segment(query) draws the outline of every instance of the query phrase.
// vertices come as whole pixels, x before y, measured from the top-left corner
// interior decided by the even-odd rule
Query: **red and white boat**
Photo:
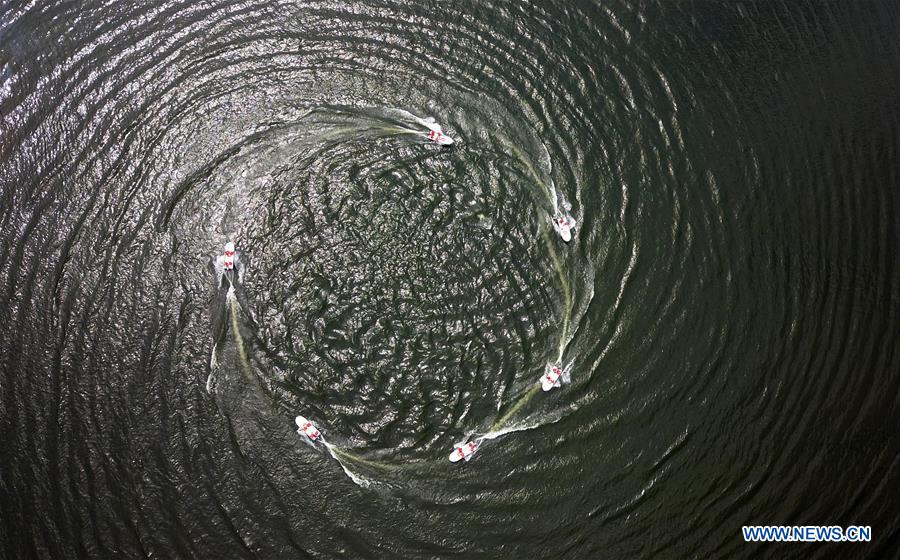
[[[224,270],[234,270],[235,252],[235,246],[233,242],[229,242],[225,244],[223,257],[221,259]]]
[[[448,459],[452,462],[457,462],[461,460],[469,461],[477,449],[479,444],[473,441],[469,441],[469,442],[456,446]]]
[[[452,145],[454,142],[452,138],[446,135],[444,135],[439,126],[436,128],[432,128],[429,133],[426,134],[426,137],[437,144],[442,145]]]
[[[298,427],[297,434],[304,435],[312,441],[317,441],[321,435],[320,431],[308,420],[302,416],[296,416],[295,421]]]
[[[541,385],[544,392],[548,391],[552,388],[561,386],[560,378],[563,374],[563,370],[559,364],[547,364],[544,374],[541,379]]]
[[[572,238],[572,230],[577,222],[569,215],[558,212],[552,217],[553,226],[564,242],[568,243]]]

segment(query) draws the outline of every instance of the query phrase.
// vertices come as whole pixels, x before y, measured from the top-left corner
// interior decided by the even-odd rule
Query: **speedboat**
[[[221,259],[222,264],[224,270],[234,270],[235,254],[235,246],[233,242],[226,242],[224,249],[224,253]]]
[[[319,430],[308,420],[304,417],[299,415],[294,419],[298,427],[297,434],[306,436],[310,441],[317,441],[321,435]]]
[[[436,128],[432,128],[429,133],[425,135],[428,139],[440,145],[452,145],[454,142],[452,138],[448,136],[444,135],[439,126]]]
[[[448,458],[452,462],[457,462],[461,460],[469,461],[477,449],[479,444],[474,441],[470,441],[460,445],[456,446]]]
[[[428,128],[430,132],[423,134],[426,138],[440,145],[452,145],[454,142],[452,138],[443,133],[441,125],[437,123],[433,117],[428,117],[423,119],[419,118],[415,118],[418,124]]]
[[[217,267],[221,272],[234,271],[237,259],[234,243],[229,241],[224,245],[224,252],[217,257],[216,262]]]
[[[570,215],[557,211],[552,220],[554,228],[563,240],[563,241],[567,243],[571,241],[572,235],[571,229],[574,228],[576,221]]]
[[[541,378],[541,382],[542,390],[546,392],[555,387],[561,387],[560,377],[564,374],[560,364],[547,364],[544,374]]]

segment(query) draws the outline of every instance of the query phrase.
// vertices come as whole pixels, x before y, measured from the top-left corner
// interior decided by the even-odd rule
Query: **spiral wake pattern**
[[[739,539],[742,524],[871,524],[876,538],[864,547],[840,549],[843,557],[885,555],[900,523],[890,498],[898,483],[898,332],[896,99],[900,89],[896,7],[789,3],[704,5],[622,1],[551,6],[540,2],[409,3],[373,2],[13,3],[0,17],[0,321],[0,423],[8,451],[0,461],[3,547],[15,557],[454,557],[742,557],[832,554],[817,544],[752,546]],[[239,245],[242,280],[221,281],[211,263],[228,239]],[[292,429],[292,418],[301,413],[321,427],[327,443],[308,447]],[[452,445],[476,437],[483,445],[465,466],[446,461]],[[545,393],[537,380],[555,362],[570,368],[570,381]],[[557,211],[576,219],[573,240],[565,244],[550,225]],[[428,142],[429,116],[455,141],[449,148]]]

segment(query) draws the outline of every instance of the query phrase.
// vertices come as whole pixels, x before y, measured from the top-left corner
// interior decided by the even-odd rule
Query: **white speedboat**
[[[546,392],[555,387],[560,387],[561,383],[560,379],[563,374],[563,370],[559,364],[548,364],[541,379],[542,390]]]
[[[440,145],[452,145],[454,142],[452,138],[446,135],[441,131],[439,126],[430,130],[425,136],[430,140]]]
[[[568,214],[564,214],[558,211],[552,218],[553,226],[564,242],[569,243],[572,238],[572,230],[577,222]]]
[[[317,441],[321,435],[320,431],[308,420],[302,416],[296,416],[295,421],[298,427],[297,433],[306,437],[312,441]]]
[[[456,446],[448,459],[452,462],[457,462],[461,460],[469,461],[478,448],[479,444],[473,441],[469,441],[461,445]]]
[[[229,241],[225,245],[223,254],[218,256],[216,263],[222,272],[234,270],[235,266],[236,256],[235,247],[234,243]]]
[[[423,126],[429,129],[429,133],[424,133],[424,137],[440,145],[451,145],[455,142],[452,138],[444,134],[441,125],[437,123],[433,117],[421,118],[416,117],[415,119],[419,125]]]

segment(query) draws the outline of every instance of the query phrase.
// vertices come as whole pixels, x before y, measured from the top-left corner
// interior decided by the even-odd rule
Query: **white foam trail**
[[[208,393],[211,393],[212,386],[213,380],[214,375],[217,368],[216,345],[215,342],[211,353],[210,364],[210,373],[207,380],[206,387]]]
[[[411,128],[410,125],[414,123],[431,131],[443,133],[441,125],[437,123],[435,118],[430,116],[426,117],[420,117],[406,110],[394,108],[386,110],[386,114],[402,122],[402,124],[393,128],[404,133],[419,135],[424,135],[423,131]]]
[[[390,108],[385,111],[386,114],[393,116],[399,120],[412,121],[430,128],[430,125],[435,124],[435,119],[431,117],[422,118],[406,110],[397,108]]]
[[[553,208],[559,208],[559,195],[554,182],[551,177],[550,181],[549,190],[551,194],[551,201]]]
[[[241,309],[240,305],[237,301],[233,285],[231,285],[227,293],[226,298],[231,311],[231,316],[232,328],[241,361],[245,369],[245,374],[250,375],[252,370],[243,339],[241,335],[238,320],[238,315]]]
[[[485,440],[492,440],[510,433],[529,430],[537,428],[542,425],[539,423],[528,425],[516,425],[487,433],[476,438],[476,440],[482,441]]]
[[[425,119],[415,117],[415,121],[419,124],[433,131],[438,132],[443,132],[440,124],[437,123],[433,117],[428,117]]]
[[[426,134],[422,131],[409,128],[405,127],[391,127],[386,129],[391,131],[396,130],[398,134],[409,134],[419,136],[423,136]]]
[[[217,280],[216,285],[220,287],[222,278],[225,274],[224,266],[222,256],[218,256],[214,261],[214,267],[216,279]]]
[[[323,439],[322,442],[330,454],[339,464],[344,472],[354,483],[363,488],[368,488],[373,482],[364,477],[357,475],[351,471],[349,469],[334,450],[332,445]]]
[[[571,371],[574,366],[574,357],[568,364],[564,366],[561,376],[562,383],[567,384],[571,383]]]

